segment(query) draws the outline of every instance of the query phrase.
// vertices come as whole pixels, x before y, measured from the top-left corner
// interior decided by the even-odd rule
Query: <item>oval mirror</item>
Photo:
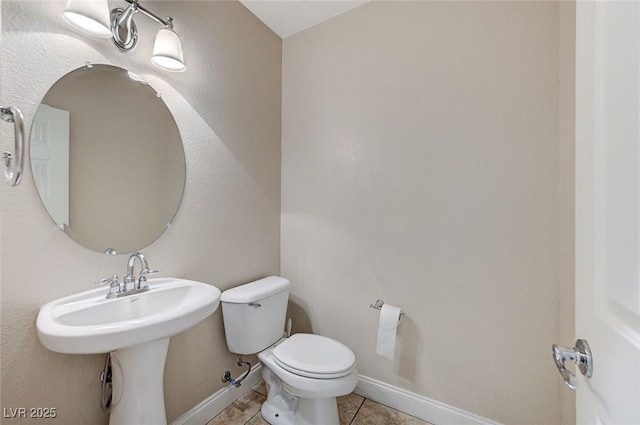
[[[49,214],[59,228],[81,245],[94,251],[119,254],[132,252],[144,248],[160,236],[174,218],[180,203],[184,187],[186,170],[183,145],[176,123],[168,108],[152,87],[136,75],[118,67],[107,65],[89,65],[70,72],[58,80],[47,92],[34,117],[30,137],[30,154],[32,171],[39,195]]]

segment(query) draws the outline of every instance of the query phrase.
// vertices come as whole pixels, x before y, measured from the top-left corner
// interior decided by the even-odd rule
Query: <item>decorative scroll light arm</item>
[[[172,18],[167,16],[166,21],[160,17],[144,7],[140,3],[139,5],[139,0],[124,0],[131,5],[130,8],[133,7],[135,11],[139,11],[144,13],[148,17],[152,19],[158,23],[166,27],[173,28]],[[119,26],[122,22],[118,22]]]

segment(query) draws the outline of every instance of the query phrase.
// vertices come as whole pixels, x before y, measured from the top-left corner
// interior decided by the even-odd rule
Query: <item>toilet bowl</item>
[[[346,345],[327,337],[303,333],[282,337],[290,282],[282,277],[273,276],[225,291],[221,297],[227,344],[231,352],[242,355],[257,354],[263,368],[262,376],[267,386],[267,400],[262,404],[261,412],[264,419],[271,425],[339,425],[336,397],[348,394],[355,388],[358,378],[354,354]]]

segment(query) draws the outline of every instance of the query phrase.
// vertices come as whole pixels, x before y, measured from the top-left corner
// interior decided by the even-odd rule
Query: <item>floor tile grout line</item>
[[[359,405],[358,408],[355,413],[353,417],[349,423],[349,425],[353,424],[360,410],[366,399],[366,398],[363,397],[362,400]]]
[[[246,421],[244,425],[246,425],[250,423],[257,415],[261,415],[261,411],[259,409],[257,412]]]
[[[414,419],[425,425],[433,425],[432,423],[423,420],[400,410],[372,400],[365,397],[359,396],[361,399],[353,416],[347,425],[356,425],[358,416],[363,411],[364,404],[368,401],[391,411],[395,411],[401,415]],[[255,420],[258,415],[262,415],[260,406],[257,411],[246,420],[242,425],[248,425]],[[253,389],[249,392],[259,396],[263,400],[259,400],[261,405],[266,397],[257,391]],[[232,406],[230,405],[218,415],[210,420],[210,423],[223,413]],[[234,424],[241,425],[237,422],[234,422]],[[261,423],[265,420],[261,421],[254,421]],[[226,425],[232,425],[227,423]]]

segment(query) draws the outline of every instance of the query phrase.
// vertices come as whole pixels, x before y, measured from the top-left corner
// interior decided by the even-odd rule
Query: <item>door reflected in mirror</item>
[[[137,75],[120,68],[108,65],[94,65],[74,70],[61,78],[49,89],[35,115],[31,131],[30,152],[33,176],[41,199],[53,221],[70,237],[83,246],[97,252],[113,250],[119,254],[132,252],[146,247],[161,235],[175,216],[181,200],[185,182],[186,168],[183,145],[175,120],[162,99],[150,85]]]

